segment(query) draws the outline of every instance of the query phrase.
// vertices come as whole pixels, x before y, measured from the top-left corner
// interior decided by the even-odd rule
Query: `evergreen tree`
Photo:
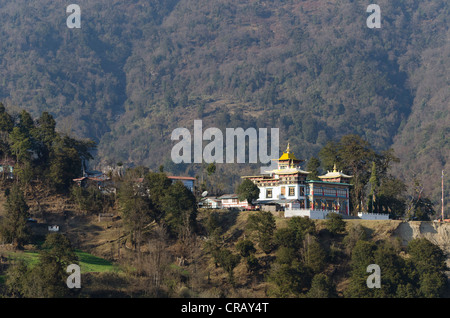
[[[180,182],[175,182],[168,189],[162,200],[162,208],[164,212],[164,216],[163,218],[165,223],[168,227],[169,232],[179,237],[184,234],[186,234],[196,230],[197,206],[195,197],[189,189]]]
[[[277,263],[273,265],[268,276],[268,282],[272,284],[268,291],[269,296],[272,297],[282,298],[299,297],[306,288],[310,285],[312,275],[300,262],[295,262],[291,264],[281,264]]]
[[[344,135],[339,142],[330,142],[323,147],[319,153],[319,156],[325,168],[330,170],[335,163],[339,170],[343,170],[352,176],[351,200],[353,206],[358,207],[360,211],[363,207],[359,204],[365,201],[365,188],[370,176],[369,175],[372,161],[378,161],[380,156],[375,152],[369,142],[368,142],[358,135]]]
[[[18,126],[22,133],[23,133],[28,136],[31,136],[33,131],[35,127],[35,124],[31,114],[24,110],[22,110],[19,115],[19,121]]]
[[[308,234],[303,242],[303,247],[301,250],[302,259],[304,265],[308,267],[312,272],[316,274],[322,271],[326,264],[326,252],[315,237]]]
[[[4,132],[9,133],[11,132],[14,126],[14,122],[11,115],[7,113],[4,105],[2,104],[4,103],[0,103],[0,132]]]
[[[67,274],[66,270],[68,265],[77,263],[78,259],[70,242],[65,236],[59,233],[52,233],[47,235],[46,239],[39,254],[39,263],[33,266],[20,262],[9,269],[6,284],[10,293],[28,298],[59,298],[67,296],[73,292],[66,285]]]
[[[248,219],[247,230],[255,234],[258,243],[260,248],[267,254],[269,254],[273,247],[273,238],[274,232],[276,228],[275,219],[271,212],[260,211],[255,214],[250,215]]]
[[[256,250],[252,241],[248,239],[245,239],[240,241],[236,244],[236,248],[239,252],[242,257],[248,257],[252,254],[256,252]]]
[[[153,205],[145,191],[145,189],[139,188],[134,180],[130,179],[126,179],[121,184],[118,193],[118,200],[120,208],[120,213],[124,221],[125,226],[130,235],[131,242],[140,255],[140,249],[143,238],[144,227],[154,220],[152,217]]]
[[[296,246],[300,246],[300,244],[304,238],[307,234],[314,235],[315,235],[316,231],[316,229],[314,221],[308,218],[301,217],[297,216],[293,217],[288,220],[288,228],[290,228],[295,234],[295,244]]]
[[[19,164],[31,161],[31,152],[30,152],[32,145],[29,135],[18,127],[14,127],[10,134],[9,133],[9,138],[10,148],[16,159]]]
[[[243,201],[246,200],[250,205],[251,203],[259,198],[260,191],[259,187],[250,180],[248,179],[244,179],[242,183],[238,186],[236,193],[238,194],[239,200]]]
[[[222,249],[218,252],[217,261],[218,265],[224,269],[228,274],[229,283],[234,284],[234,276],[233,274],[235,267],[239,264],[240,260],[240,256],[232,253],[230,250],[226,249]]]
[[[349,284],[344,293],[345,297],[355,298],[370,297],[374,297],[374,290],[367,287],[367,276],[368,278],[367,268],[370,264],[374,264],[374,255],[376,248],[376,244],[372,242],[368,241],[360,240],[355,245],[352,251],[351,260],[351,273],[350,280]]]
[[[377,197],[379,185],[379,181],[377,171],[376,163],[372,161],[372,166],[370,180],[369,178],[370,190],[369,197],[367,201],[368,201],[368,212],[371,213],[379,213]]]
[[[329,277],[322,273],[321,273],[314,275],[314,276],[311,283],[311,287],[308,292],[307,295],[308,298],[331,298],[336,297],[337,294],[335,288],[331,282]]]
[[[328,213],[326,217],[326,227],[330,232],[331,234],[336,235],[345,232],[346,228],[346,224],[341,215],[337,213]]]
[[[1,223],[0,232],[5,241],[13,244],[17,248],[21,248],[28,239],[30,235],[28,226],[26,224],[29,217],[29,208],[25,200],[24,194],[18,185],[13,185],[10,191],[4,206],[6,214]]]
[[[306,165],[306,170],[310,172],[308,175],[308,180],[320,180],[318,176],[319,176],[319,169],[321,164],[319,159],[315,157],[312,157],[308,162],[307,167]]]

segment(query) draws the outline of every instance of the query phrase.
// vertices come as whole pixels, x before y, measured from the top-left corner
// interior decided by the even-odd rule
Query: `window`
[[[283,195],[284,197],[286,190],[285,192],[285,187],[281,187],[281,195]]]
[[[295,187],[289,187],[289,196],[294,196],[295,194]]]
[[[272,198],[272,189],[266,189],[266,198]]]

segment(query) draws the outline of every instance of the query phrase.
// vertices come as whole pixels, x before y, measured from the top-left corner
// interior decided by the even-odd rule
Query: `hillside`
[[[309,159],[328,141],[350,133],[361,135],[380,151],[392,146],[402,161],[393,171],[410,183],[415,174],[421,179],[427,192],[438,204],[441,169],[449,170],[449,57],[448,2],[443,0],[379,1],[382,12],[382,29],[368,29],[366,23],[368,2],[340,1],[249,1],[207,0],[114,1],[104,0],[79,2],[82,12],[82,29],[67,29],[64,4],[48,0],[11,2],[0,0],[2,23],[0,57],[0,98],[11,112],[24,108],[37,117],[44,110],[55,116],[59,130],[79,137],[89,137],[100,143],[93,166],[115,165],[119,162],[158,168],[161,163],[172,173],[198,175],[200,167],[193,165],[175,165],[170,161],[171,133],[177,126],[192,129],[194,119],[202,119],[204,127],[280,128],[281,149],[289,141],[298,158]],[[233,190],[239,177],[259,168],[254,165],[219,165],[217,175],[223,176],[221,187],[227,192]],[[450,187],[450,181],[446,181],[446,196]]]
[[[86,297],[145,297],[153,295],[147,284],[152,279],[135,273],[137,261],[135,252],[123,232],[123,221],[118,217],[111,219],[99,220],[97,216],[79,214],[74,207],[62,198],[53,196],[41,201],[46,208],[46,214],[39,214],[35,205],[30,206],[33,217],[39,222],[33,226],[33,232],[36,236],[45,234],[46,225],[59,224],[61,232],[68,236],[76,249],[82,271],[82,285],[81,296]],[[270,284],[265,277],[270,271],[264,268],[260,276],[250,275],[246,267],[245,261],[241,260],[234,270],[235,284],[230,286],[226,273],[223,268],[214,265],[213,257],[208,252],[206,237],[200,235],[197,243],[191,252],[196,259],[181,265],[175,257],[180,251],[180,242],[167,242],[165,255],[171,255],[166,272],[166,284],[172,288],[168,297],[217,297],[266,298]],[[447,258],[447,265],[450,265],[450,248],[449,244],[450,224],[438,224],[434,222],[405,222],[393,220],[385,221],[345,220],[347,233],[358,226],[363,226],[371,241],[379,243],[383,241],[399,242],[403,250],[411,240],[417,238],[426,238],[443,250]],[[221,218],[222,231],[222,245],[237,254],[236,244],[246,238],[249,218],[254,212],[218,211]],[[331,261],[323,271],[329,275],[335,285],[338,296],[342,297],[349,284],[350,259],[341,255],[339,264]],[[327,234],[325,222],[321,220],[313,220],[322,246],[330,245],[327,258],[333,259],[332,250],[336,255],[345,254],[346,247],[333,239]],[[275,250],[267,255],[258,248],[255,255],[263,266],[275,268],[274,259],[279,256]],[[28,245],[23,252],[19,252],[15,257],[37,258],[36,247]],[[206,227],[211,211],[200,209],[198,219],[201,228]],[[277,230],[286,228],[288,220],[280,215],[275,217]],[[145,259],[151,260],[149,245],[143,245],[143,252]],[[7,246],[3,245],[0,250],[0,255],[8,255]]]

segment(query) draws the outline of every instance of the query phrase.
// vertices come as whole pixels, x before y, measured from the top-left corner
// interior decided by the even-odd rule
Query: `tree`
[[[318,241],[314,236],[307,235],[303,242],[303,246],[301,252],[303,263],[306,267],[310,268],[312,272],[316,274],[322,271],[326,264],[326,253]]]
[[[434,244],[425,238],[417,238],[412,240],[408,243],[407,250],[411,260],[414,264],[418,272],[422,273],[429,272],[440,272],[442,273],[447,270],[446,262],[446,258],[445,254],[440,247]]]
[[[146,257],[145,262],[146,266],[144,268],[148,276],[152,278],[150,286],[156,297],[160,296],[161,288],[168,274],[171,262],[171,256],[168,248],[169,236],[164,225],[157,225],[152,232],[151,237],[148,242],[148,249],[149,253]]]
[[[34,121],[32,117],[26,110],[22,110],[19,115],[19,120],[18,127],[25,135],[30,136],[31,136],[32,132],[35,127],[35,125]]]
[[[185,234],[190,233],[196,230],[197,222],[196,224],[197,210],[196,198],[192,192],[180,182],[175,182],[168,189],[162,200],[162,208],[164,212],[164,221],[168,228],[169,233],[178,237],[180,239],[184,232]]]
[[[311,287],[308,292],[307,295],[308,298],[331,298],[336,297],[336,291],[328,276],[322,273],[321,273],[314,275],[314,276],[311,283]]]
[[[158,222],[164,217],[163,204],[164,198],[172,183],[172,182],[167,176],[164,172],[152,172],[150,171],[144,175],[143,188],[147,192],[155,210],[155,214],[154,216],[156,221]]]
[[[267,254],[269,254],[273,247],[273,237],[276,226],[274,217],[271,212],[259,211],[255,214],[250,215],[248,219],[247,230],[255,234],[258,243],[260,248]]]
[[[33,266],[28,266],[22,263],[12,268],[7,281],[7,284],[10,290],[23,296],[29,298],[60,298],[69,295],[71,292],[66,284],[67,274],[66,270],[69,264],[75,264],[78,260],[69,240],[63,235],[59,233],[52,233],[47,235],[46,239],[39,254],[39,263]],[[22,278],[18,281],[15,274],[19,269],[22,273]]]
[[[28,135],[18,127],[14,127],[9,135],[9,140],[11,152],[13,153],[18,163],[31,162],[31,154],[30,152],[32,144],[31,143],[30,136]]]
[[[222,267],[228,274],[229,282],[234,285],[234,277],[233,272],[235,267],[239,264],[240,260],[240,256],[232,253],[230,250],[224,248],[219,251],[217,258],[217,262],[221,268]]]
[[[293,217],[288,220],[288,228],[292,230],[295,234],[296,246],[300,246],[300,244],[304,238],[307,234],[313,235],[316,233],[316,229],[314,221],[308,218],[301,217],[297,216]]]
[[[302,264],[297,262],[293,264],[276,264],[272,267],[268,277],[268,281],[273,285],[269,288],[268,292],[269,296],[274,297],[280,298],[297,297],[301,295],[304,289],[306,289],[310,284],[311,278],[311,274]]]
[[[362,208],[361,202],[365,202],[364,191],[369,178],[370,169],[373,161],[379,160],[379,156],[372,148],[369,142],[368,142],[357,135],[344,135],[339,142],[332,141],[326,144],[319,152],[319,156],[326,169],[331,169],[335,163],[339,170],[343,170],[352,175],[352,182],[351,199],[353,203],[353,206],[359,206],[359,212]]]
[[[370,177],[369,181],[370,187],[370,191],[368,199],[368,212],[371,213],[377,213],[380,211],[377,207],[378,202],[377,201],[377,197],[379,185],[379,181],[377,172],[377,168],[375,162],[372,162],[371,176]]]
[[[346,224],[341,215],[337,213],[328,213],[326,217],[326,228],[334,235],[336,235],[340,233],[345,232],[346,228]]]
[[[56,190],[60,192],[67,192],[69,189],[73,179],[78,177],[82,174],[83,163],[87,160],[92,159],[92,155],[90,153],[95,147],[95,143],[91,141],[82,141],[76,140],[67,136],[57,137],[53,140],[49,156],[49,166],[46,178],[49,182],[48,183]]]
[[[72,199],[78,206],[79,210],[85,213],[99,213],[103,212],[104,207],[107,207],[106,200],[107,196],[102,193],[98,187],[93,186],[89,186],[86,188],[77,185],[73,185],[70,189],[70,195]]]
[[[210,176],[216,172],[216,167],[215,163],[210,163],[207,167],[206,169],[208,177],[209,176]]]
[[[22,191],[18,185],[13,185],[4,206],[6,213],[4,218],[1,223],[0,232],[5,241],[13,244],[17,248],[21,248],[28,239],[30,234],[29,229],[26,223],[29,216],[29,209]]]
[[[351,226],[346,236],[344,237],[343,242],[346,252],[350,255],[356,243],[361,240],[366,240],[368,239],[368,235],[365,228],[361,225],[361,224],[357,223]]]
[[[377,244],[377,248],[374,252],[374,264],[377,264],[380,268],[381,272],[380,281],[380,288],[373,288],[374,297],[384,298],[393,297],[398,297],[398,287],[401,285],[407,285],[410,281],[407,272],[408,269],[403,258],[399,255],[400,251],[399,247],[389,241],[384,241],[380,244]]]
[[[24,297],[25,290],[25,286],[27,285],[28,268],[24,260],[19,260],[16,262],[11,264],[6,271],[6,279],[5,284],[7,293],[13,297],[17,298],[20,297]]]
[[[308,175],[308,180],[321,180],[318,178],[319,174],[319,169],[321,164],[319,159],[315,157],[312,157],[308,162],[307,167],[306,165],[306,170],[310,172]]]
[[[0,103],[0,131],[3,132],[10,133],[12,130],[14,126],[14,122],[11,115],[7,113],[3,103]]]
[[[391,219],[397,219],[401,217],[405,214],[406,205],[406,201],[404,197],[406,190],[406,186],[404,182],[397,178],[392,176],[387,176],[381,180],[379,191],[377,199],[381,212],[385,213],[389,213]]]
[[[259,187],[250,180],[248,179],[244,179],[242,183],[238,186],[237,191],[236,191],[238,195],[240,201],[248,200],[247,201],[250,205],[251,203],[259,198],[260,191]]]
[[[236,248],[240,255],[245,258],[256,252],[256,250],[252,241],[247,239],[243,239],[236,244]]]
[[[361,240],[357,241],[352,251],[351,258],[351,267],[350,280],[349,284],[344,293],[345,297],[355,298],[366,297],[373,297],[373,289],[367,288],[367,268],[370,264],[374,264],[374,255],[376,248],[376,244],[369,241]]]
[[[121,215],[124,220],[125,227],[129,231],[132,244],[138,253],[138,261],[140,266],[141,254],[141,244],[143,239],[144,227],[154,220],[152,217],[152,203],[143,189],[139,188],[132,179],[126,179],[121,185],[118,192],[118,199]]]
[[[289,228],[279,228],[275,233],[274,238],[274,242],[277,246],[282,247],[286,247],[291,248],[298,249],[300,245],[299,243],[300,243],[297,239],[296,233],[293,229]]]

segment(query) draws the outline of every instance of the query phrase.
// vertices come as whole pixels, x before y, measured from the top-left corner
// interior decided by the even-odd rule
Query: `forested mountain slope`
[[[327,141],[352,133],[363,136],[379,151],[393,146],[401,161],[394,171],[408,179],[415,173],[421,177],[427,191],[438,198],[441,170],[449,167],[450,146],[449,83],[448,73],[449,59],[448,2],[443,0],[376,1],[381,9],[381,29],[371,29],[366,26],[368,1],[286,1],[210,0],[109,1],[77,1],[81,8],[81,29],[69,29],[66,25],[66,4],[58,1],[0,1],[0,98],[10,110],[25,108],[37,117],[43,111],[49,111],[57,120],[59,130],[80,137],[89,137],[99,142],[96,164],[114,164],[118,162],[143,164],[155,169],[161,164],[174,173],[197,174],[193,166],[176,166],[170,161],[171,133],[177,126],[192,129],[194,119],[203,119],[203,128],[248,127],[279,128],[281,148],[289,141],[297,157],[307,159],[316,154]],[[230,178],[223,186],[228,188],[249,165],[230,165],[219,166],[219,171]]]

